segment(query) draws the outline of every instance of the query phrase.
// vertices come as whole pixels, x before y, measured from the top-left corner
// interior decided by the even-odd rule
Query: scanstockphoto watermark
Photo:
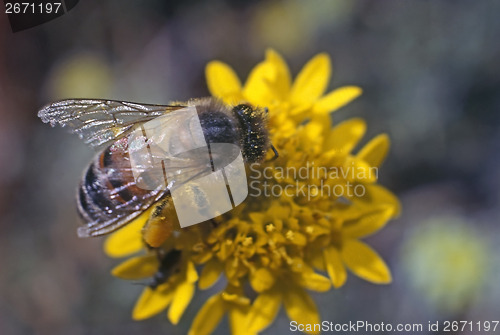
[[[309,324],[302,324],[295,321],[290,321],[290,332],[307,332],[309,333],[318,332],[351,333],[360,333],[364,334],[369,333],[387,333],[391,332],[402,333],[416,333],[424,331],[424,325],[421,323],[399,323],[395,324],[382,322],[372,323],[365,321],[350,321],[346,323],[336,323],[326,320],[321,323]],[[428,330],[431,330],[430,326]]]
[[[366,193],[366,189],[365,182],[369,183],[374,182],[378,179],[378,168],[357,165],[353,162],[349,165],[324,167],[326,166],[318,166],[313,162],[306,162],[305,165],[298,167],[291,166],[285,167],[273,167],[269,166],[263,167],[259,163],[250,164],[249,187],[249,195],[255,197],[279,197],[283,195],[290,197],[301,197],[306,198],[310,201],[316,197],[363,197]]]

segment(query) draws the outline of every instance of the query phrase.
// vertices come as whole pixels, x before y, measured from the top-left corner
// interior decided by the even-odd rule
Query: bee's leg
[[[275,155],[276,156],[272,159],[277,159],[279,156],[279,154],[276,148],[271,144],[271,148],[273,151]]]
[[[151,248],[151,249],[155,254],[160,264],[164,258],[166,254],[166,251],[162,248],[156,247],[158,248]]]
[[[270,161],[268,162],[276,160],[279,156],[279,154],[276,148],[271,144],[270,147],[273,151],[275,156],[267,161]]]
[[[159,248],[172,234],[175,228],[175,215],[170,214],[173,204],[172,205],[171,197],[167,197],[156,204],[150,215],[150,216],[142,231],[143,240],[148,247],[153,248]]]

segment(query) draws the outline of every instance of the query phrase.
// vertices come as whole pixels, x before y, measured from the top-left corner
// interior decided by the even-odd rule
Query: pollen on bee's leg
[[[144,242],[149,246],[155,248],[159,247],[171,236],[174,229],[174,225],[171,220],[163,217],[161,218],[154,218],[149,220],[144,227],[142,233]]]
[[[157,248],[161,246],[172,234],[178,224],[171,199],[172,198],[167,198],[156,205],[151,212],[148,220],[142,230],[143,241],[150,247]]]

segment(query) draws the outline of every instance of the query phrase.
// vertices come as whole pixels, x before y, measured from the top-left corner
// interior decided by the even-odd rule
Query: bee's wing
[[[45,106],[37,113],[44,123],[50,123],[52,127],[57,124],[69,128],[72,133],[76,133],[86,143],[94,147],[98,147],[120,137],[129,130],[136,124],[145,122],[162,115],[169,111],[176,110],[184,106],[159,105],[145,104],[110,100],[90,99],[70,99],[55,102]]]
[[[147,190],[139,186],[140,182],[134,178],[124,185],[114,188],[102,188],[101,195],[103,199],[114,199],[124,193],[130,192],[136,195],[120,205],[114,207],[112,211],[99,213],[98,219],[88,222],[78,229],[78,236],[84,237],[105,235],[118,229],[128,223],[165,196],[170,196],[171,192],[179,187],[223,168],[232,162],[241,153],[239,147],[231,144],[212,145],[209,153],[207,148],[198,148],[175,156],[157,152],[153,154],[162,159],[164,163],[162,169],[145,169],[147,176],[140,176],[149,180]],[[129,162],[125,160],[117,166],[100,169],[99,172],[112,177],[117,168],[121,170],[121,174],[132,175],[134,171]],[[108,178],[110,183],[122,183],[121,179]],[[137,192],[137,187],[143,191]],[[171,177],[165,179],[166,175]],[[77,202],[81,204],[82,200]],[[86,195],[78,195],[81,197]]]

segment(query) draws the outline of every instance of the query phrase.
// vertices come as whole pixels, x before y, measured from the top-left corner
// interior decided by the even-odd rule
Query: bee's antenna
[[[141,282],[133,282],[132,285],[148,286],[150,286],[148,284]]]
[[[154,290],[155,289],[162,283],[158,283],[153,280],[149,283],[139,282],[133,282],[132,285],[137,285],[145,287],[149,287]]]

